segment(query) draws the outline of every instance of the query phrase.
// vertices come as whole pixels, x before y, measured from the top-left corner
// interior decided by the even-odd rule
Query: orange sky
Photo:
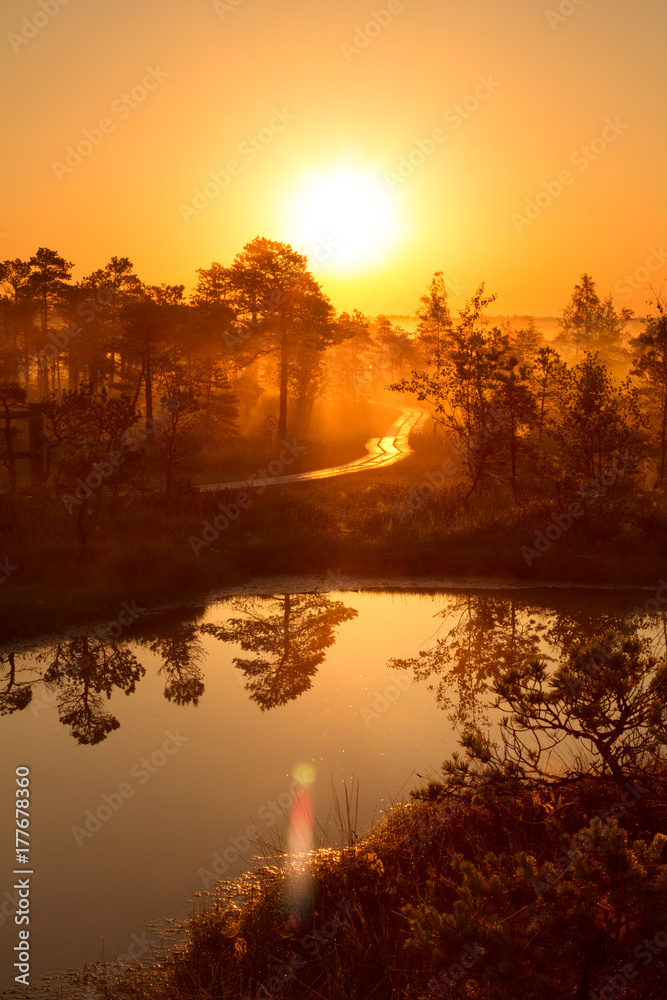
[[[660,291],[667,276],[665,80],[667,5],[663,0],[398,0],[318,2],[314,0],[66,0],[5,0],[0,15],[6,50],[2,64],[4,141],[0,257],[29,257],[39,245],[53,248],[76,263],[75,279],[104,264],[113,255],[129,255],[143,281],[193,284],[195,268],[228,262],[256,234],[286,241],[311,256],[311,267],[338,310],[358,308],[367,313],[413,314],[434,270],[443,270],[456,309],[482,280],[499,295],[494,312],[559,314],[584,269],[594,276],[601,295],[613,293],[617,304],[645,312],[650,282]],[[327,180],[338,171],[365,184],[347,212],[327,197]],[[311,179],[322,180],[324,223],[302,198]],[[351,245],[365,239],[352,270],[341,270]],[[80,163],[66,148],[80,145]],[[376,211],[367,217],[365,203],[375,201]]]

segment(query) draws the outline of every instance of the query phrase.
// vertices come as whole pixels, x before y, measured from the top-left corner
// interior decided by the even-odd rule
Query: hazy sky
[[[313,271],[338,310],[359,308],[368,313],[413,313],[435,270],[442,270],[457,308],[481,281],[498,294],[497,312],[559,313],[584,269],[594,276],[601,294],[613,293],[617,305],[645,311],[650,282],[659,290],[667,276],[666,178],[666,0],[364,0],[91,0],[5,0],[1,12],[4,142],[0,258],[26,257],[45,245],[74,261],[77,280],[117,255],[129,255],[143,281],[194,284],[195,268],[227,263],[256,234],[289,242],[310,257]]]

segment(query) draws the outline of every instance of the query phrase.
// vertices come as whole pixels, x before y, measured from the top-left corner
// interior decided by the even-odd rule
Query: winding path
[[[339,466],[305,472],[269,477],[259,480],[250,480],[201,485],[197,488],[202,492],[226,489],[244,489],[275,484],[326,479],[348,474],[382,468],[395,464],[408,456],[412,450],[408,444],[409,435],[428,415],[425,410],[415,407],[402,407],[397,418],[387,430],[382,438],[371,438],[366,444],[367,455]]]

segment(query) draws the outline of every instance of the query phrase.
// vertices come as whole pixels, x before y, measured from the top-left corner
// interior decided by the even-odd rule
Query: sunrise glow
[[[377,172],[340,166],[307,174],[287,202],[286,224],[294,233],[293,242],[296,247],[304,249],[316,269],[355,273],[377,268],[395,253],[400,230],[396,201]]]

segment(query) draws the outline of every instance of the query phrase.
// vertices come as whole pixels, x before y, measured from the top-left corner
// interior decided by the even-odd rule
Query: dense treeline
[[[9,414],[27,400],[43,404],[46,456],[44,479],[75,479],[111,454],[150,456],[159,484],[170,490],[194,454],[224,448],[236,434],[259,430],[282,439],[290,431],[306,437],[316,400],[328,397],[351,403],[382,390],[386,383],[432,403],[434,415],[457,451],[472,494],[491,480],[507,483],[514,492],[544,479],[560,490],[574,476],[598,480],[622,453],[632,457],[625,471],[647,470],[643,459],[652,458],[659,486],[663,482],[667,447],[667,332],[661,304],[628,349],[623,340],[632,314],[615,310],[611,297],[601,300],[589,275],[583,275],[563,313],[560,334],[548,345],[532,320],[520,328],[490,326],[483,315],[496,296],[484,296],[483,285],[453,320],[442,275],[437,272],[417,312],[417,330],[410,334],[383,315],[370,320],[357,311],[338,315],[308,270],[307,259],[286,245],[257,237],[226,267],[216,263],[198,270],[194,291],[186,298],[183,285],[146,285],[135,273],[130,259],[118,256],[77,283],[71,282],[72,263],[44,247],[28,260],[7,260],[0,264],[2,332],[0,347],[0,401],[4,406],[3,451],[10,493],[18,483],[13,443],[18,431]],[[623,382],[611,374],[620,366],[632,371]],[[125,474],[138,464],[126,462]]]
[[[658,486],[664,479],[667,384],[667,318],[660,302],[655,316],[643,321],[643,332],[624,347],[623,334],[631,317],[625,309],[618,315],[610,299],[599,300],[591,277],[583,275],[564,311],[559,335],[547,345],[533,323],[518,331],[488,325],[483,315],[495,296],[485,296],[483,284],[454,321],[449,314],[444,289],[436,277],[422,312],[421,329],[429,328],[433,347],[431,361],[391,387],[399,391],[413,393],[430,405],[438,423],[459,454],[471,495],[494,483],[510,488],[513,494],[531,492],[541,482],[560,498],[570,495],[573,488],[600,495],[621,477],[645,480],[653,466]],[[628,373],[624,379],[616,376],[619,369]]]
[[[16,453],[26,446],[13,413],[27,401],[40,404],[43,417],[45,457],[42,479],[61,489],[95,471],[112,485],[150,473],[152,486],[167,490],[187,480],[195,465],[206,468],[208,458],[225,450],[235,438],[253,436],[273,443],[289,433],[307,435],[316,399],[333,397],[355,403],[386,382],[385,373],[395,376],[413,349],[409,336],[381,316],[373,325],[358,313],[338,315],[308,270],[306,258],[284,244],[258,238],[247,245],[228,268],[216,263],[198,270],[194,292],[186,299],[183,285],[148,286],[138,278],[128,257],[118,257],[75,284],[71,280],[72,264],[54,251],[42,247],[28,260],[7,260],[0,264],[2,331],[0,343],[0,398],[4,411],[2,454],[10,493],[27,480],[26,465],[17,464]]]
[[[518,490],[543,479],[559,490],[575,477],[598,481],[621,455],[630,456],[623,472],[646,471],[645,458],[654,460],[658,485],[663,482],[667,444],[667,325],[661,305],[628,350],[623,341],[631,313],[615,310],[611,297],[601,300],[590,277],[584,274],[563,312],[560,335],[548,345],[532,320],[520,328],[490,326],[483,315],[496,296],[485,296],[483,285],[453,320],[442,275],[437,273],[420,305],[416,332],[411,335],[382,315],[371,321],[357,312],[338,315],[307,268],[307,259],[286,245],[257,237],[226,267],[216,263],[198,270],[195,288],[187,300],[182,285],[145,285],[135,273],[130,259],[118,256],[77,283],[71,281],[72,262],[43,247],[31,258],[0,263],[2,330],[0,350],[0,399],[5,410],[3,457],[11,492],[18,482],[13,443],[18,432],[9,412],[27,401],[41,402],[45,421],[46,459],[43,478],[74,480],[110,455],[149,454],[160,484],[170,490],[193,454],[223,448],[235,434],[259,428],[282,439],[289,431],[306,436],[316,400],[325,397],[354,403],[392,381],[392,387],[431,402],[434,416],[457,451],[472,494],[493,479]],[[611,374],[609,363],[632,370],[623,382]],[[138,464],[127,461],[126,475]]]

